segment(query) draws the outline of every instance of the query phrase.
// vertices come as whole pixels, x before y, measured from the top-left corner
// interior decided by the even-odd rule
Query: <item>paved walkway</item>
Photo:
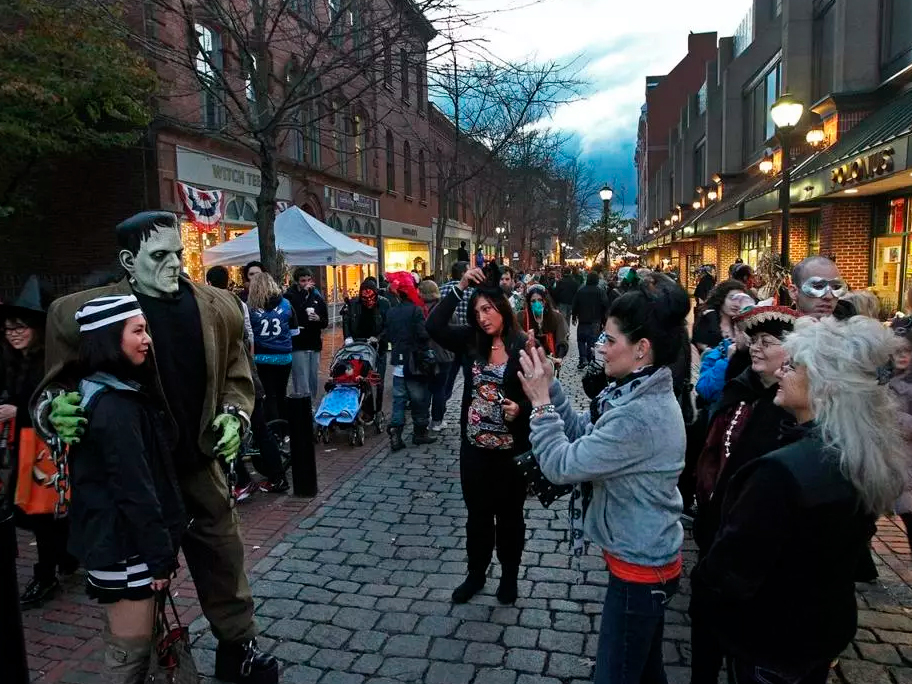
[[[466,606],[451,605],[450,592],[465,576],[465,513],[458,480],[457,400],[450,403],[448,416],[451,425],[437,444],[391,454],[381,445],[349,460],[348,470],[332,476],[321,501],[313,503],[283,497],[241,508],[262,644],[283,662],[282,683],[387,684],[394,682],[423,682],[427,684],[581,684],[591,679],[600,611],[608,576],[600,558],[592,554],[574,568],[566,552],[566,514],[563,500],[547,511],[531,500],[527,506],[528,538],[516,606],[500,607],[493,595],[499,570],[495,561],[486,590]],[[881,577],[877,584],[859,586],[859,628],[857,638],[832,673],[831,681],[843,684],[912,684],[912,576],[904,530],[892,520],[884,519],[874,544]],[[41,638],[41,656],[58,664],[42,681],[98,682],[98,611],[83,600],[74,579],[65,598],[28,615],[30,639]],[[671,684],[689,682],[688,583],[685,579],[666,616],[665,659]],[[201,673],[212,674],[215,643],[201,617],[190,624]],[[572,357],[562,378],[582,409],[585,404]],[[321,476],[349,450],[341,441],[337,451],[320,457]],[[178,591],[189,616],[194,615],[192,586],[184,580]],[[685,551],[685,573],[693,567],[696,551],[689,539]],[[34,670],[44,669],[35,662],[37,645],[32,647]],[[54,645],[63,636],[68,646]],[[79,630],[62,628],[73,623]]]

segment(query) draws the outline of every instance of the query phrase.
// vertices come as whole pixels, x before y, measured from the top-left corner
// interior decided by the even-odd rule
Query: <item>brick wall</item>
[[[722,281],[728,277],[728,270],[731,265],[739,255],[739,232],[722,231],[717,236],[717,278]]]
[[[717,239],[715,235],[702,238],[700,248],[702,251],[702,264],[715,264],[717,272],[718,274],[718,266]]]
[[[870,240],[873,207],[870,202],[844,202],[824,204],[821,210],[821,221],[820,232],[821,254],[830,257],[836,262],[842,276],[852,288],[863,288],[869,284]]]
[[[789,260],[793,265],[808,256],[808,215],[792,214],[789,220]],[[781,253],[782,242],[781,237],[781,216],[774,216],[771,220],[771,244],[773,251]]]

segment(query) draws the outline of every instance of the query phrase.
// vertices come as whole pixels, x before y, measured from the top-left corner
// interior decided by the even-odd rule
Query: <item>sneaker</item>
[[[444,420],[439,421],[432,421],[430,428],[430,430],[435,432],[439,432],[447,428],[449,424]]]
[[[245,486],[236,486],[234,489],[235,500],[239,503],[249,498],[256,489],[258,485],[252,481]]]
[[[258,488],[261,492],[268,493],[282,493],[289,490],[289,484],[286,478],[283,476],[274,481],[264,480],[259,483]]]

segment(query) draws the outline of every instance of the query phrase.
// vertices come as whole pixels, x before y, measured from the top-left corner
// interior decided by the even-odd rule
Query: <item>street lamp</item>
[[[599,196],[603,203],[603,219],[604,241],[604,263],[606,270],[609,266],[608,243],[608,235],[610,208],[611,200],[613,196],[613,190],[607,183],[599,192]]]
[[[804,104],[785,92],[771,107],[770,114],[776,126],[778,138],[781,144],[782,158],[781,166],[782,174],[782,180],[780,188],[780,206],[782,214],[780,263],[784,267],[788,263],[789,255],[790,184],[790,150],[792,133],[804,114]]]
[[[505,227],[501,226],[495,227],[495,231],[497,235],[497,258],[501,263],[503,262],[502,247],[502,239],[505,232]]]

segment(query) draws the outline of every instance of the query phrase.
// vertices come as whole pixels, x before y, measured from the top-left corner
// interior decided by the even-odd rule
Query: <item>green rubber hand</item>
[[[215,454],[224,458],[229,463],[237,457],[241,444],[241,422],[238,417],[230,414],[219,414],[213,421],[212,425],[215,430],[221,432],[221,437],[215,447]]]
[[[87,421],[84,415],[84,411],[80,404],[82,397],[77,391],[59,395],[52,400],[49,420],[57,434],[64,443],[69,445],[78,444],[84,432]]]

